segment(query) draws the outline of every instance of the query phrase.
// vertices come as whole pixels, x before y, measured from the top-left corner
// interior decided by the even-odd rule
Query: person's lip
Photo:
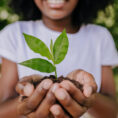
[[[46,0],[47,3],[50,8],[55,8],[56,9],[63,8],[65,4],[67,1],[65,0]]]

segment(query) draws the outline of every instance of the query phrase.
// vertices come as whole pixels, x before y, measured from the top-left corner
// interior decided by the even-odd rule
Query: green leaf
[[[65,30],[63,30],[63,31],[60,35],[56,40],[54,44],[53,51],[54,58],[55,64],[59,64],[62,60],[63,62],[63,60],[65,57],[67,53],[69,44],[68,38]]]
[[[33,36],[25,34],[24,32],[23,34],[28,45],[30,49],[36,53],[38,53],[42,56],[46,57],[50,60],[51,60],[51,56],[52,57],[50,52],[48,48],[45,44],[44,42],[37,38]]]
[[[38,58],[33,58],[35,59],[31,59],[20,63],[20,65],[22,65],[28,67],[32,69],[37,70],[41,72],[43,72],[50,73],[55,71],[55,67],[52,65],[53,64],[48,61],[44,59]]]

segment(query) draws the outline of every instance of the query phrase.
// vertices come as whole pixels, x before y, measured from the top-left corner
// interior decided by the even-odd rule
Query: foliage
[[[10,0],[0,0],[0,29],[1,29],[8,24],[13,22],[19,20],[19,16],[13,13],[12,9],[8,6],[8,4]]]
[[[48,58],[50,61],[52,57],[52,56],[47,46],[46,46],[44,42],[39,39],[35,37],[30,35],[24,34],[25,39],[30,49],[36,53],[38,53],[42,56],[44,56]]]
[[[51,63],[48,61],[44,59],[39,58],[36,58],[32,59],[25,61],[21,63],[20,64],[24,66],[28,67],[32,69],[37,70],[41,72],[43,72],[50,73],[55,71],[55,66]]]
[[[41,72],[52,73],[50,72],[55,72],[56,79],[57,77],[56,67],[55,64],[58,64],[62,62],[66,55],[68,50],[69,43],[67,35],[65,30],[63,30],[63,31],[56,40],[54,44],[54,46],[52,41],[51,39],[50,47],[50,51],[48,48],[45,43],[41,40],[35,37],[24,33],[25,40],[30,49],[36,53],[38,53],[42,56],[46,57],[47,58],[53,62],[53,64],[50,62],[44,59],[38,58],[28,60],[24,62],[19,63],[24,66],[28,67],[32,69],[37,70]]]

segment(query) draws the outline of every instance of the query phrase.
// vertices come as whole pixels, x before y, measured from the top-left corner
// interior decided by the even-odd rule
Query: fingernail
[[[60,113],[60,111],[57,107],[53,106],[52,105],[51,109],[50,109],[52,113],[56,116],[58,116]]]
[[[57,94],[58,98],[61,100],[67,99],[66,98],[66,93],[62,91],[59,91]]]
[[[51,89],[52,92],[54,93],[57,88],[59,88],[58,84],[54,84]]]
[[[92,93],[92,87],[89,86],[89,88],[88,86],[85,92],[85,96],[87,97],[90,97]]]
[[[28,83],[25,85],[23,92],[24,91],[25,96],[29,96],[33,93],[34,89],[34,86]]]
[[[52,83],[52,81],[44,81],[43,86],[43,88],[47,90],[51,87]]]
[[[23,85],[19,83],[18,83],[16,87],[16,91],[20,94],[23,94],[24,85]]]
[[[24,87],[25,86],[19,83],[17,84],[17,88],[23,89]]]
[[[60,113],[59,109],[55,108],[55,109],[54,113],[53,111],[54,115],[58,116]]]
[[[63,85],[61,86],[65,88],[68,90],[70,90],[70,88],[69,84],[65,81],[64,81],[59,85]]]

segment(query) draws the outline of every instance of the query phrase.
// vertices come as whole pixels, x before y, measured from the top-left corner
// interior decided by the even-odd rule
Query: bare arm
[[[102,69],[102,78],[101,89],[100,94],[97,94],[95,103],[93,107],[89,110],[92,115],[96,118],[116,118],[116,111],[117,113],[116,108],[115,93],[116,93],[115,90],[115,84],[113,78],[112,68],[109,66],[103,66]]]
[[[54,104],[55,100],[55,98],[51,91],[49,91],[53,83],[51,80],[47,79],[43,81],[37,86],[36,90],[34,90],[31,96],[23,101],[18,99],[17,94],[16,96],[15,88],[18,81],[17,65],[9,60],[3,59],[2,62],[2,75],[0,79],[1,83],[0,81],[0,118],[26,118],[27,116],[30,117],[36,118],[40,116],[42,118],[46,118],[49,114],[49,109],[52,104]],[[37,79],[39,79],[41,78],[40,74]],[[31,76],[29,77],[32,79],[33,76]],[[40,106],[37,105],[41,104],[40,105]],[[45,100],[44,98],[45,96]],[[35,112],[34,110],[35,108]]]
[[[17,100],[18,101],[16,97],[14,96],[16,96],[15,89],[16,84],[18,80],[17,68],[16,64],[6,59],[2,59],[1,77],[0,80],[0,118],[18,118],[16,110],[17,102],[18,104]]]

